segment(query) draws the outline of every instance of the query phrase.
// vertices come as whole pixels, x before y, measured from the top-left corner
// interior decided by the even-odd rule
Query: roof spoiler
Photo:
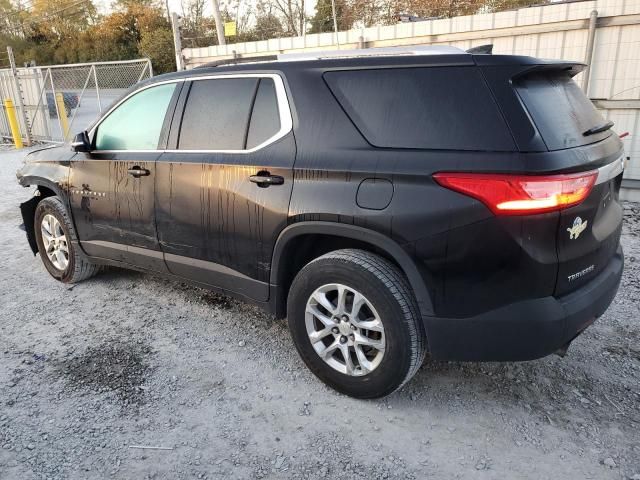
[[[585,64],[577,62],[567,62],[560,61],[556,62],[538,65],[535,65],[520,72],[513,76],[512,80],[517,80],[532,74],[543,72],[566,72],[571,77],[575,76],[586,68]]]
[[[468,50],[465,51],[470,54],[486,54],[491,55],[492,53],[493,48],[493,44],[487,44],[468,49]]]

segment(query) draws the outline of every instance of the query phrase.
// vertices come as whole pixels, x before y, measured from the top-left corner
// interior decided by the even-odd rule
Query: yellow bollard
[[[5,101],[5,107],[10,128],[14,143],[17,149],[23,148],[23,144],[21,136],[15,107],[12,100],[7,98]]]
[[[64,102],[64,97],[62,93],[58,92],[56,95],[56,101],[58,112],[58,114],[63,132],[63,140],[66,140],[69,132],[69,127],[67,118],[67,114]]]

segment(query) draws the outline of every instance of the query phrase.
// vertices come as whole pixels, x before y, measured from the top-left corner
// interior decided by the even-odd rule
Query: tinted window
[[[256,96],[247,138],[247,143],[246,148],[249,149],[259,145],[270,138],[278,132],[280,128],[280,121],[278,109],[277,98],[273,79],[267,78],[262,78]]]
[[[109,114],[106,118],[98,127],[95,139],[95,149],[100,150],[157,150],[161,131],[167,109],[176,86],[175,82],[145,89],[129,98]]]
[[[566,72],[556,72],[529,75],[518,82],[515,87],[550,151],[583,145],[601,140],[612,134],[611,130],[596,134],[584,136],[584,132],[594,127],[602,125],[605,121],[579,87]]]
[[[514,144],[504,121],[488,89],[476,67],[433,67],[429,68],[415,68],[329,72],[324,75],[330,88],[354,123],[372,145],[380,147],[475,150],[514,150]]]
[[[258,78],[235,78],[231,79],[199,80],[193,82],[185,108],[182,121],[178,148],[184,150],[243,150],[251,109],[258,82]]]

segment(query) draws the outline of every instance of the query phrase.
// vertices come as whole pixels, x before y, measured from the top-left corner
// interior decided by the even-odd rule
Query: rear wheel
[[[421,365],[425,355],[426,339],[414,296],[406,280],[397,267],[382,257],[360,250],[346,249],[329,253],[309,263],[297,275],[290,290],[288,304],[288,323],[296,346],[303,360],[313,373],[334,389],[356,398],[374,398],[387,395],[398,389],[412,377]]]
[[[72,224],[62,201],[57,197],[47,197],[37,204],[34,219],[34,228],[39,252],[46,269],[53,277],[65,283],[74,283],[89,278],[99,271],[100,267],[90,262],[77,246],[77,238]]]

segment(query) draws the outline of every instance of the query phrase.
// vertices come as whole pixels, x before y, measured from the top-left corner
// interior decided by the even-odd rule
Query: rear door
[[[561,211],[557,234],[557,248],[559,264],[558,278],[555,293],[559,295],[566,294],[585,284],[606,267],[618,248],[622,222],[622,209],[618,197],[623,171],[623,160],[620,144],[606,119],[602,117],[566,70],[542,70],[522,77],[514,82],[515,87],[551,155],[583,160],[570,162],[572,171],[594,171],[594,184],[590,194],[581,204]]]
[[[184,87],[177,112],[171,127],[170,149],[161,156],[157,164],[156,213],[158,236],[169,270],[174,274],[263,301],[268,299],[270,263],[274,245],[280,231],[287,225],[288,209],[293,183],[292,171],[295,158],[295,146],[292,130],[292,119],[282,79],[274,74],[245,74],[197,78]]]

